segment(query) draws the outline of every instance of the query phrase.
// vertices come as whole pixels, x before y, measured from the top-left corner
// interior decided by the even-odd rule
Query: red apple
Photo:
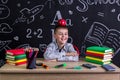
[[[59,20],[58,21],[58,25],[61,26],[66,26],[66,20],[65,19],[61,19]]]

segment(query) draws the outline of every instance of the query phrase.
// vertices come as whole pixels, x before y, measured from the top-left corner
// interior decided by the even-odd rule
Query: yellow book
[[[26,57],[25,59],[17,60],[15,61],[7,60],[7,62],[12,63],[17,63],[27,61]]]
[[[87,59],[90,59],[103,62],[107,61],[111,61],[111,58],[105,59],[96,58],[88,56],[84,57]]]

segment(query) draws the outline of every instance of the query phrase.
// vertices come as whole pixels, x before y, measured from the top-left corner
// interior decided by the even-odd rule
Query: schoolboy
[[[67,43],[68,39],[68,30],[67,26],[59,26],[59,25],[55,27],[54,31],[54,35],[55,41],[52,42],[48,45],[46,50],[44,54],[44,59],[47,60],[63,61],[78,61],[79,59],[79,55],[78,54],[71,43]]]

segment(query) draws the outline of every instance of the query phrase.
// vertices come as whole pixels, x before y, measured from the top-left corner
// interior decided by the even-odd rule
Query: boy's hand
[[[78,56],[80,54],[73,52],[69,53],[66,53],[66,56]]]

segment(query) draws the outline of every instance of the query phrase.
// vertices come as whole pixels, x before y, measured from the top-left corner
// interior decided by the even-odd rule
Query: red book
[[[100,58],[112,58],[112,54],[97,54],[89,52],[86,52],[86,55],[89,56]]]
[[[24,49],[20,48],[22,49],[16,49],[6,50],[6,54],[13,55],[14,56],[18,55],[25,54],[25,53]]]

